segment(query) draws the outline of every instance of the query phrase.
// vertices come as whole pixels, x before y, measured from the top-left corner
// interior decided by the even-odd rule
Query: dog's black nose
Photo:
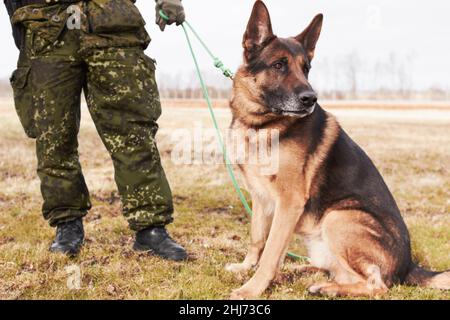
[[[302,104],[306,107],[312,107],[317,101],[318,99],[317,94],[311,91],[301,93],[299,97]]]

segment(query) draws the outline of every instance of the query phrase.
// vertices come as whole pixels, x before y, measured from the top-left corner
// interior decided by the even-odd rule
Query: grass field
[[[170,232],[190,251],[190,260],[186,263],[173,263],[133,252],[131,248],[133,236],[122,216],[113,176],[112,164],[97,135],[87,112],[83,109],[83,122],[79,140],[81,160],[94,205],[85,221],[86,245],[77,259],[48,254],[47,250],[54,233],[41,216],[39,185],[35,172],[34,142],[24,137],[10,101],[0,101],[0,243],[0,299],[226,299],[233,288],[239,287],[248,276],[238,277],[223,270],[226,263],[239,261],[244,257],[248,242],[249,222],[222,165],[174,165],[169,157],[174,143],[170,138],[170,131],[176,128],[193,128],[195,122],[211,128],[207,110],[196,107],[185,101],[181,104],[192,108],[181,108],[179,103],[165,102],[164,114],[160,122],[159,144],[165,167],[174,192],[176,208],[175,223],[170,226]],[[411,233],[414,257],[423,265],[434,270],[450,269],[450,110],[444,106],[430,109],[398,107],[392,106],[388,108],[364,107],[331,108],[351,136],[367,151],[381,171],[397,200]],[[306,287],[319,280],[324,280],[321,275],[303,276],[291,271],[297,262],[287,260],[282,279],[271,287],[262,298],[271,299],[314,299],[307,294]],[[379,299],[450,299],[450,292],[399,286]],[[67,282],[71,274],[65,268],[76,265],[81,272],[81,289],[68,289]],[[228,126],[230,116],[227,109],[220,108],[217,115],[224,127]],[[300,254],[306,253],[298,238],[292,246],[292,250]]]

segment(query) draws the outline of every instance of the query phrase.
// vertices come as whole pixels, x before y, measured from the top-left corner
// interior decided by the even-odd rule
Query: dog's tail
[[[426,270],[415,264],[414,264],[405,279],[404,284],[408,285],[424,287],[445,290],[450,290],[450,271],[440,272],[434,272]]]

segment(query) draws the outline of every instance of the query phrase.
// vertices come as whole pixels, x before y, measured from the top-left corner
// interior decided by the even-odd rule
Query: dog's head
[[[258,101],[266,109],[259,112],[274,115],[298,117],[305,117],[313,113],[317,100],[317,95],[309,84],[308,77],[315,49],[321,30],[323,18],[322,14],[317,15],[306,29],[297,36],[290,38],[280,38],[274,35],[268,10],[264,3],[258,0],[255,4],[243,39],[244,55],[244,62],[245,78],[251,78],[252,87],[249,91],[254,101]]]

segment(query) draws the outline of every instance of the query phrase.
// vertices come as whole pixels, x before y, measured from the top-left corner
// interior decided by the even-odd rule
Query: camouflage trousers
[[[17,69],[11,78],[17,112],[28,136],[36,139],[36,149],[38,161],[38,171],[43,199],[43,214],[52,226],[86,215],[91,206],[89,194],[79,161],[77,137],[80,125],[80,95],[84,92],[89,110],[97,130],[113,161],[116,181],[123,205],[123,212],[132,229],[138,231],[151,226],[163,226],[171,222],[173,209],[171,190],[162,167],[155,139],[158,128],[157,120],[162,112],[155,77],[155,62],[142,52],[149,45],[150,39],[144,28],[142,17],[132,3],[127,0],[111,1],[113,13],[117,13],[117,18],[109,12],[104,12],[106,6],[98,7],[94,2],[80,3],[82,10],[81,29],[69,30],[65,23],[70,16],[66,10],[68,5],[32,6],[19,9],[12,18],[17,23],[22,23],[26,28],[26,40],[20,56]],[[113,9],[118,3],[126,8]]]

